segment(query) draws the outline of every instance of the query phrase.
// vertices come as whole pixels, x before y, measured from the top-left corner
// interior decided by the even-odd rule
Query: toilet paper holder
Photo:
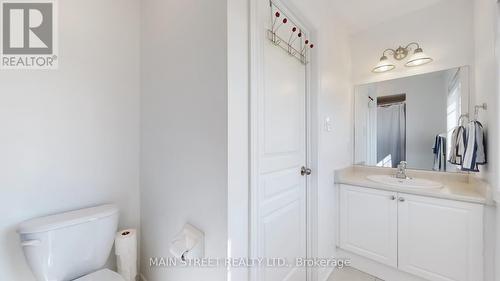
[[[202,231],[190,224],[185,224],[183,228],[175,237],[171,243],[170,251],[173,256],[180,259],[184,261],[190,260],[196,258],[202,258],[204,255],[204,234]]]

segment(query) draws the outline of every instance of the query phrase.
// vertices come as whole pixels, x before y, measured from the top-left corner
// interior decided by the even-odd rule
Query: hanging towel
[[[461,166],[463,162],[463,156],[465,152],[466,144],[466,130],[464,126],[459,126],[454,129],[454,130],[452,134],[450,146],[451,147],[450,151],[450,155],[448,161],[452,164]]]
[[[466,150],[464,154],[462,168],[463,171],[470,171],[479,172],[478,165],[483,165],[487,163],[485,142],[484,133],[483,127],[481,123],[477,121],[471,121],[468,126]]]
[[[446,141],[446,137],[441,135],[437,135],[435,138],[435,143],[433,148],[434,158],[434,163],[433,170],[438,171],[446,171],[446,147],[447,149]]]

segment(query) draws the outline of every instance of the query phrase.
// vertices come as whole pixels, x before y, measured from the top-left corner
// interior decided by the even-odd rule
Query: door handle
[[[312,172],[313,171],[309,168],[304,167],[306,166],[302,166],[301,169],[301,175],[303,176],[307,176],[311,174]]]
[[[405,202],[405,198],[404,197],[400,197],[399,200],[401,202]]]

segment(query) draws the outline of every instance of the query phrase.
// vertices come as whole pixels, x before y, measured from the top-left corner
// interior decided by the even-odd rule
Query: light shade
[[[376,73],[380,73],[392,70],[396,67],[386,56],[382,56],[378,64],[374,67],[372,71]]]
[[[417,66],[429,63],[433,61],[433,59],[425,54],[421,48],[417,48],[414,52],[414,53],[409,59],[405,65],[405,66],[410,67]]]

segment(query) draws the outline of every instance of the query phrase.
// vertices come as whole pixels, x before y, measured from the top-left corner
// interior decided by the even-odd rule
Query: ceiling
[[[333,3],[334,13],[346,26],[351,34],[359,32],[367,29],[371,26],[385,22],[428,7],[445,0],[363,0],[331,0]]]

